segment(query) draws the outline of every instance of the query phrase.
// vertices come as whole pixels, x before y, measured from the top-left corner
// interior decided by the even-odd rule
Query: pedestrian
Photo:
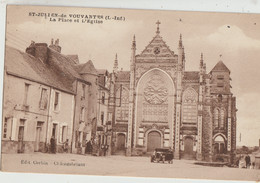
[[[255,169],[255,162],[253,162],[252,165],[252,169]]]
[[[249,168],[250,166],[250,156],[247,154],[245,158],[246,164],[246,168]]]
[[[91,154],[92,148],[91,141],[89,141],[91,140],[87,141],[86,146],[86,154]]]
[[[68,149],[69,149],[68,143],[69,139],[66,139],[66,140],[63,145],[63,148],[64,152],[68,153]]]
[[[50,140],[50,152],[54,154],[56,153],[56,141],[53,135]]]

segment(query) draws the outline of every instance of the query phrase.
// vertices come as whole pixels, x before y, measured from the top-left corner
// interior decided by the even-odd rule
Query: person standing
[[[250,156],[247,154],[245,158],[246,164],[246,168],[249,168],[250,166]]]
[[[56,154],[56,141],[53,135],[50,140],[50,144],[51,148],[50,146],[50,152],[54,154]]]

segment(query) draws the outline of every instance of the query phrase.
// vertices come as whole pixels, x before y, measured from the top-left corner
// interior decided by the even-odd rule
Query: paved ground
[[[22,172],[49,173],[85,174],[90,175],[120,176],[153,177],[181,178],[204,179],[233,180],[243,180],[260,181],[260,170],[243,169],[223,167],[207,167],[193,164],[195,161],[181,160],[174,160],[172,164],[164,163],[151,163],[149,157],[134,157],[116,156],[100,157],[71,154],[48,154],[37,153],[33,154],[2,154],[3,171]]]

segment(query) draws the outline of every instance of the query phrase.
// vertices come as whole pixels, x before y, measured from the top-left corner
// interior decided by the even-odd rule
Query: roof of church
[[[226,71],[230,73],[230,71],[225,64],[221,61],[219,61],[214,67],[211,71],[211,72],[214,71]]]
[[[130,81],[130,71],[119,71],[117,74],[117,81]]]
[[[65,72],[57,72],[58,69],[56,67],[52,67],[57,64],[44,64],[40,59],[36,59],[36,58],[26,53],[20,51],[14,48],[7,46],[6,45],[5,68],[7,72],[7,73],[30,80],[32,81],[41,83],[46,85],[51,86],[70,93],[73,93],[72,83],[70,81],[74,80],[71,75],[69,77],[69,69],[61,69]],[[59,63],[61,62],[61,58],[56,58],[56,54],[50,49],[51,58],[53,59],[55,58],[54,62],[60,61]],[[66,64],[63,63],[62,65],[64,68]],[[62,61],[66,62],[63,57]]]
[[[190,80],[195,81],[199,81],[199,72],[197,71],[185,71],[184,73],[183,80],[187,80],[185,81]]]

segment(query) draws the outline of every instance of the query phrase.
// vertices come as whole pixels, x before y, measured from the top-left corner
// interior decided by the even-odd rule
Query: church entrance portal
[[[186,137],[184,141],[184,153],[183,158],[186,159],[194,159],[193,148],[193,139],[190,137]]]
[[[117,136],[117,152],[115,153],[120,154],[124,154],[125,152],[125,137],[126,139],[125,134],[121,133],[120,132]]]
[[[160,148],[161,146],[161,137],[160,133],[156,131],[153,131],[148,134],[147,150],[149,152],[151,152],[155,150],[155,148]]]

